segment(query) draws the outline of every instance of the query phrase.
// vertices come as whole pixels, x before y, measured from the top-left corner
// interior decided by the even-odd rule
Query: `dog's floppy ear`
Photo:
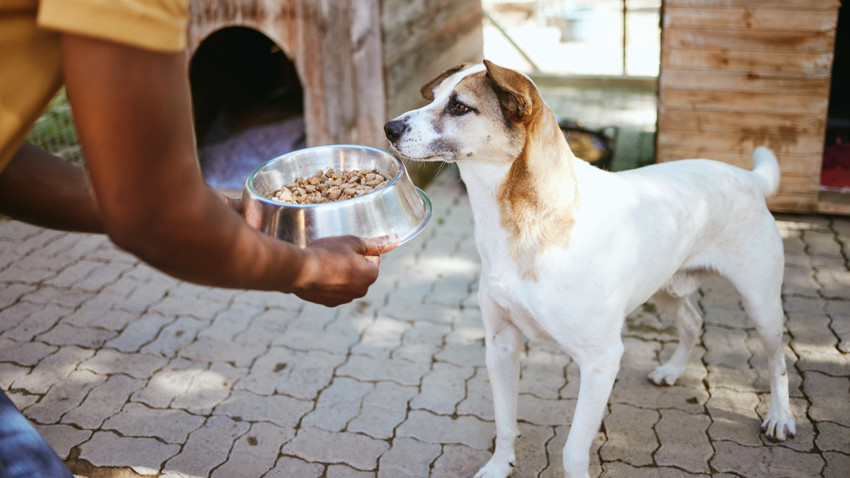
[[[420,92],[423,98],[429,101],[434,101],[434,89],[444,80],[448,77],[469,66],[468,64],[461,64],[445,70],[434,78],[421,87]]]
[[[536,88],[526,76],[518,72],[498,66],[487,60],[484,61],[488,76],[493,82],[502,108],[509,119],[519,122],[530,115],[533,111],[533,100],[536,93]]]

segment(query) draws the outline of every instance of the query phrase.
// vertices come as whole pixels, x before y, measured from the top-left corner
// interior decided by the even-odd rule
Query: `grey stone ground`
[[[363,300],[335,309],[314,306],[285,295],[198,287],[166,277],[113,247],[104,237],[50,231],[11,221],[0,221],[0,384],[79,476],[104,477],[360,477],[468,477],[487,460],[495,436],[476,291],[478,265],[468,204],[461,188],[447,174],[427,189],[434,204],[433,221],[417,239],[384,257],[380,278]],[[734,292],[724,280],[709,280],[695,297],[705,316],[703,344],[695,350],[686,373],[674,387],[660,388],[647,382],[646,374],[673,351],[675,335],[672,323],[648,305],[633,313],[625,330],[626,354],[592,458],[592,472],[605,477],[847,477],[850,463],[850,218],[782,215],[777,218],[785,241],[787,262],[784,293],[792,403],[798,422],[798,437],[781,444],[769,442],[757,434],[768,391],[764,356]],[[561,477],[560,456],[578,389],[578,369],[551,344],[529,343],[524,354],[519,412],[523,434],[518,443],[517,477]]]

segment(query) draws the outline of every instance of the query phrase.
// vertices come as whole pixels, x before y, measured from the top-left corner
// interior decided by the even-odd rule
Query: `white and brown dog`
[[[528,76],[484,61],[484,65],[462,65],[445,71],[420,90],[430,104],[400,116],[384,126],[393,150],[406,160],[456,162],[467,189],[475,223],[475,239],[481,258],[479,299],[485,327],[486,361],[493,391],[497,437],[494,455],[475,477],[508,477],[515,462],[514,442],[518,434],[516,419],[519,368],[518,357],[522,336],[556,341],[580,367],[581,381],[574,417],[563,454],[564,469],[568,477],[588,477],[589,449],[603,418],[624,349],[620,334],[626,315],[649,298],[675,320],[681,338],[672,357],[648,375],[655,384],[673,384],[683,371],[703,321],[688,299],[706,276],[719,275],[729,279],[741,294],[746,311],[755,324],[769,359],[771,404],[762,426],[766,435],[779,441],[795,434],[782,341],[783,311],[780,297],[784,256],[780,235],[763,199],[777,191],[780,167],[772,151],[760,147],[755,150],[753,172],[709,160],[676,161],[617,173],[602,171],[574,157],[555,118]]]

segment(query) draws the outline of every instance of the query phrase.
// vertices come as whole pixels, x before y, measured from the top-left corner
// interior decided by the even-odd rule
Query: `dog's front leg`
[[[624,348],[619,335],[610,338],[604,349],[594,348],[597,352],[574,357],[580,368],[580,385],[576,407],[568,438],[563,451],[563,464],[566,478],[589,478],[589,454],[592,443],[600,427],[619,367]]]
[[[510,323],[502,310],[487,300],[482,300],[481,305],[485,326],[486,363],[492,389],[496,427],[496,442],[495,451],[489,462],[476,473],[475,478],[505,478],[512,473],[515,461],[514,443],[519,434],[516,420],[519,379],[519,350],[522,334],[514,325]]]

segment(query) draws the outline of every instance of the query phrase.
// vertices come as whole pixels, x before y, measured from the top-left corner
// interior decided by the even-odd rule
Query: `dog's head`
[[[419,109],[408,112],[387,123],[384,128],[393,149],[401,158],[418,161],[454,161],[477,160],[492,162],[511,162],[525,149],[528,131],[537,115],[549,113],[532,81],[521,73],[500,67],[486,60],[483,65],[460,65],[446,70],[422,87],[421,93],[430,103]]]

